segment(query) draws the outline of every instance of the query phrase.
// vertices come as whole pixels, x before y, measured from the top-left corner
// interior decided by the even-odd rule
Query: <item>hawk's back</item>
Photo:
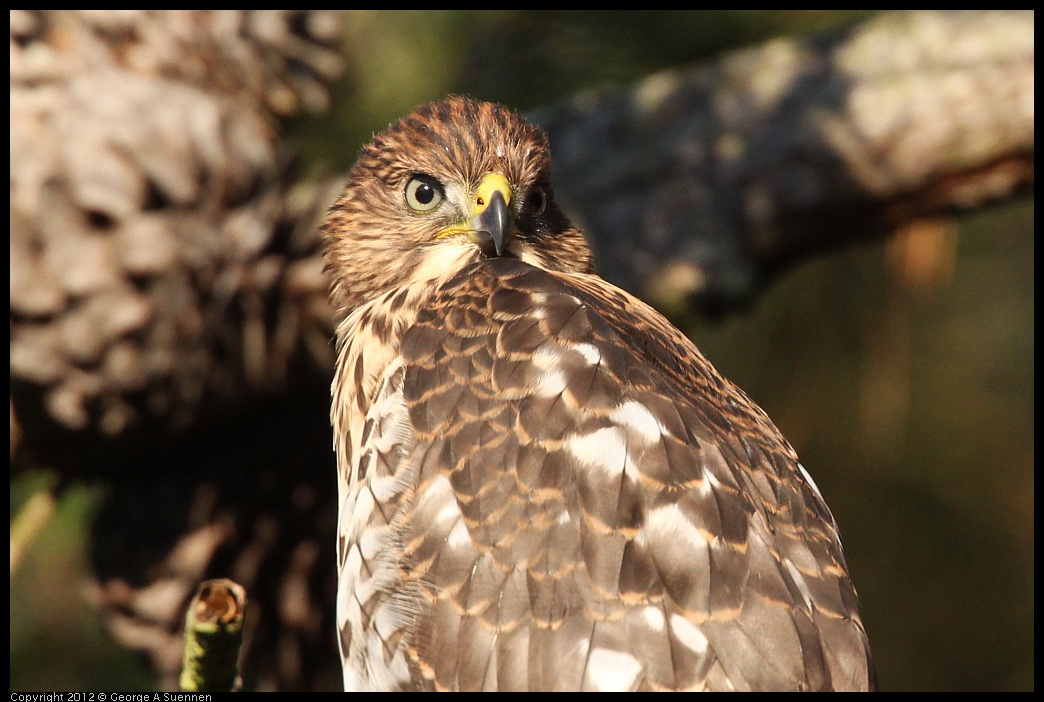
[[[363,314],[368,331],[355,336],[384,340],[373,364],[360,352],[347,370],[371,393],[354,398],[356,421],[342,456],[351,479],[341,513],[339,612],[348,686],[463,690],[866,689],[874,685],[869,650],[833,518],[790,446],[762,411],[714,369],[693,344],[650,307],[593,275],[548,272],[511,258],[481,259],[420,297],[400,328],[389,319],[399,310],[393,293]]]

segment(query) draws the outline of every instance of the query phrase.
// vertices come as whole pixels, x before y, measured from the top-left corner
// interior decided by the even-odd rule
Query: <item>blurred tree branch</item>
[[[64,476],[87,476],[111,487],[93,533],[99,599],[118,638],[149,655],[172,689],[182,657],[177,631],[185,603],[202,578],[229,575],[249,588],[258,623],[246,633],[244,676],[248,687],[321,688],[337,682],[333,650],[333,467],[326,419],[331,323],[315,226],[343,177],[301,184],[282,140],[285,116],[325,106],[327,86],[339,69],[338,16],[322,12],[11,12],[11,456],[17,467],[45,460]],[[627,89],[590,94],[532,113],[552,134],[557,195],[589,234],[605,276],[661,305],[724,305],[743,300],[797,260],[892,231],[914,219],[1004,198],[1033,182],[1033,12],[982,11],[885,14],[841,33],[809,39],[782,39],[693,68],[657,74]]]
[[[841,33],[811,39],[785,38],[726,56],[712,64],[655,75],[624,91],[579,96],[571,103],[535,115],[552,135],[557,193],[584,227],[596,250],[603,275],[660,303],[743,299],[795,261],[888,232],[911,219],[979,205],[1007,196],[1033,181],[1034,135],[1034,16],[1032,11],[934,11],[885,14]]]
[[[11,11],[11,367],[15,412],[27,439],[45,425],[101,436],[117,436],[151,419],[166,428],[189,425],[215,397],[226,403],[248,390],[282,387],[292,363],[324,367],[330,360],[327,305],[313,222],[334,195],[317,185],[295,190],[295,174],[281,139],[285,116],[326,109],[327,85],[340,69],[339,16],[328,11]]]

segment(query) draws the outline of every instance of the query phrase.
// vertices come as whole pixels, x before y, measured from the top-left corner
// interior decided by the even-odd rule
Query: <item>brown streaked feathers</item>
[[[652,308],[594,275],[587,244],[554,203],[546,136],[504,107],[453,96],[407,115],[365,147],[324,227],[334,301],[343,308],[332,409],[340,497],[338,619],[346,688],[405,690],[846,690],[874,687],[872,660],[833,517],[792,449],[761,409],[717,372],[692,343]],[[492,234],[505,238],[502,256],[493,251]]]

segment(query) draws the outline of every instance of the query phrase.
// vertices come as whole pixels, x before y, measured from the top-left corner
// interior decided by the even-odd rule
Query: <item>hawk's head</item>
[[[565,217],[552,197],[550,156],[546,134],[503,106],[455,96],[419,108],[392,125],[362,149],[344,190],[323,227],[327,242],[327,266],[333,276],[334,301],[346,311],[386,291],[452,273],[482,256],[511,256],[548,270],[590,272],[593,258],[581,233]]]

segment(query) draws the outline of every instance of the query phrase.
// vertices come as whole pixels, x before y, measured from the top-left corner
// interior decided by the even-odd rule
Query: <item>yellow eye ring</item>
[[[406,186],[404,193],[405,201],[408,207],[417,212],[429,212],[438,207],[444,199],[444,192],[441,183],[430,176],[419,174],[412,177]]]

